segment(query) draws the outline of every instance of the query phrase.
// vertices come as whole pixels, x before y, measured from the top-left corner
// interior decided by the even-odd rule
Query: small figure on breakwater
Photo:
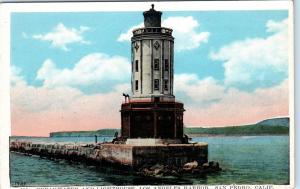
[[[119,133],[116,131],[114,135],[114,140],[113,138],[112,143],[116,143],[120,141],[121,141],[121,137],[119,137]]]
[[[95,139],[95,144],[97,144],[97,135],[94,135]]]

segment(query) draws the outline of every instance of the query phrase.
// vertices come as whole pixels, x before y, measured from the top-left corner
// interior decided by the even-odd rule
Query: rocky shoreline
[[[203,174],[214,173],[222,171],[222,168],[220,167],[218,162],[210,161],[212,162],[201,164],[203,165],[199,165],[197,161],[193,161],[193,162],[186,163],[185,165],[181,167],[157,164],[152,166],[146,166],[140,169],[139,168],[138,174],[143,176],[152,177],[159,177],[157,178],[168,176],[180,176],[184,174],[202,175]]]

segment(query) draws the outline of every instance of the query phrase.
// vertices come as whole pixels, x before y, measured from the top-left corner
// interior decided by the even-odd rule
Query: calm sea
[[[220,173],[210,174],[203,176],[197,176],[185,175],[181,178],[174,178],[170,177],[157,179],[153,179],[135,176],[128,172],[114,170],[109,168],[102,168],[80,164],[73,164],[63,160],[55,161],[41,158],[37,156],[26,156],[14,153],[10,153],[10,174],[11,184],[15,186],[20,185],[30,186],[69,185],[77,186],[82,185],[136,185],[195,184],[256,184],[289,184],[289,136],[243,136],[241,137],[201,137],[193,138],[193,141],[200,141],[209,143],[209,161],[218,161],[223,169]],[[59,138],[27,138],[27,140],[44,141],[59,141],[82,142],[94,142],[94,137],[64,137]],[[108,137],[106,138],[99,138],[98,141],[108,141],[112,139]]]

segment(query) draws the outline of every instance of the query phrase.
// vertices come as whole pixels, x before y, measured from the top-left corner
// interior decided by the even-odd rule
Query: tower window
[[[169,71],[169,63],[168,59],[165,59],[165,62],[164,67],[165,71]]]
[[[168,80],[164,80],[164,90],[168,91]]]
[[[155,58],[157,59],[154,59],[154,70],[159,70],[159,59]]]
[[[138,80],[135,80],[135,90],[138,90]]]
[[[159,90],[159,79],[154,79],[154,90]]]
[[[138,60],[135,60],[135,71],[138,72],[139,65],[138,64]]]

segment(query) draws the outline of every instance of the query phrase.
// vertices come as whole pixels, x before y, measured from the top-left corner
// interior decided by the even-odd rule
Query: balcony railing
[[[133,30],[133,35],[137,35],[151,33],[156,33],[165,34],[172,35],[172,32],[173,30],[169,28],[159,27],[147,27],[145,28],[140,28]]]

